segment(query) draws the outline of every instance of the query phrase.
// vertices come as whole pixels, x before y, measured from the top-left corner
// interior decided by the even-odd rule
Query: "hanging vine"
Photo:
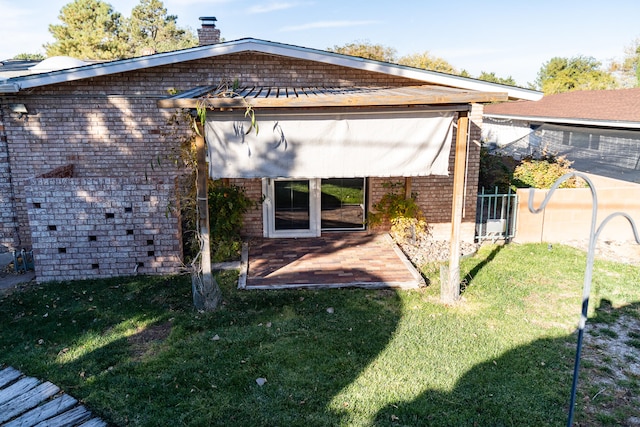
[[[231,83],[227,80],[222,80],[212,95],[211,93],[199,99],[196,104],[196,117],[194,120],[194,128],[197,134],[201,136],[199,127],[197,125],[196,118],[200,125],[200,126],[204,126],[206,122],[207,111],[215,109],[214,99],[225,98],[241,98],[245,110],[244,117],[250,119],[250,126],[245,134],[249,134],[254,129],[257,136],[259,129],[256,118],[255,111],[252,106],[245,98],[240,96],[237,92],[239,85],[238,79],[236,79]]]

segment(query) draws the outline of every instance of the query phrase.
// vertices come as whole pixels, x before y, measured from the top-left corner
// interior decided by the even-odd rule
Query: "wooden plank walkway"
[[[48,381],[44,382],[32,377],[28,377],[19,371],[11,367],[0,369],[0,427],[68,427],[106,427],[107,423],[96,417],[74,398],[61,392],[60,388]]]

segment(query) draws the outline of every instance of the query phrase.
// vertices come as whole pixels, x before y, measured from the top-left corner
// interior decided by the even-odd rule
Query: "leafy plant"
[[[240,252],[242,242],[240,233],[243,222],[243,216],[255,203],[245,195],[244,188],[231,185],[225,185],[220,181],[213,181],[209,183],[208,195],[212,261],[227,261],[232,259],[236,259]]]
[[[427,222],[422,218],[417,218],[399,217],[391,220],[391,234],[396,241],[412,243],[414,244],[421,239],[424,239],[430,236],[431,231]]]
[[[488,148],[482,147],[480,153],[479,188],[487,188],[492,189],[496,187],[502,192],[506,192],[511,185],[513,177],[513,172],[518,163],[516,160],[509,156],[489,153]]]
[[[428,237],[430,233],[428,224],[420,207],[416,201],[417,194],[413,193],[408,198],[404,193],[404,186],[402,182],[386,182],[381,185],[390,190],[382,196],[378,203],[373,204],[374,212],[370,212],[368,216],[368,221],[371,226],[380,226],[387,221],[391,226],[391,234],[397,241],[404,242],[409,241],[414,242],[419,239]]]
[[[515,169],[513,175],[513,184],[517,187],[521,188],[534,187],[532,188],[546,189],[550,188],[558,178],[572,171],[571,166],[572,163],[563,156],[545,155],[542,159],[525,158]],[[582,180],[573,178],[564,182],[560,187],[563,188],[578,188],[584,186]]]

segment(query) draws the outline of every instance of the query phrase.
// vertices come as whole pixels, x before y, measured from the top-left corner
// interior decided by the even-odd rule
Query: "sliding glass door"
[[[275,231],[288,230],[308,230],[310,227],[310,184],[309,180],[290,180],[284,181],[278,180],[274,182],[274,218],[275,222],[274,227]]]
[[[264,206],[264,228],[266,237],[311,237],[320,235],[321,230],[334,231],[364,230],[365,226],[365,178],[332,178],[330,179],[264,179],[264,192],[267,196]]]
[[[365,226],[365,178],[331,178],[321,180],[321,226],[322,230],[363,230]]]

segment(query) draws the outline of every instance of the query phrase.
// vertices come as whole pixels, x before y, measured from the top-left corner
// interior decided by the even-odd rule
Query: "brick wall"
[[[9,113],[0,104],[0,252],[18,250],[22,249],[19,237],[18,227],[12,182],[11,170],[9,157],[7,137],[5,127],[5,115]]]
[[[36,276],[39,282],[54,280],[68,280],[142,274],[165,274],[177,272],[181,265],[181,251],[179,218],[175,209],[170,208],[175,190],[172,184],[148,183],[133,179],[103,178],[36,178],[28,181],[25,185],[27,208],[32,237]]]
[[[32,229],[39,234],[41,224],[30,226],[30,207],[27,201],[27,182],[31,197],[36,197],[35,189],[45,187],[33,186],[32,179],[64,166],[72,164],[74,177],[66,182],[88,179],[118,179],[143,181],[157,186],[171,185],[182,170],[174,161],[179,150],[180,142],[192,134],[188,124],[175,119],[172,112],[156,107],[157,100],[167,97],[170,90],[184,91],[200,85],[216,85],[222,80],[238,79],[241,85],[314,86],[363,86],[414,85],[420,83],[414,80],[377,73],[264,54],[242,53],[63,83],[33,89],[28,92],[0,97],[0,139],[0,160],[5,159],[0,165],[0,176],[5,177],[0,184],[0,243],[6,246],[37,247],[31,240]],[[261,209],[247,212],[245,235],[262,235],[262,214]],[[243,183],[250,197],[261,201],[262,192],[260,179]],[[24,118],[9,112],[8,103],[24,103],[29,112]],[[68,259],[67,255],[60,254],[60,259]],[[5,179],[11,170],[11,181]]]
[[[263,199],[262,188],[262,179],[230,179],[229,184],[244,188],[245,192],[245,195],[255,203],[255,207],[249,209],[245,214],[243,218],[243,227],[241,231],[242,235],[246,237],[263,237],[263,231],[262,200]]]

